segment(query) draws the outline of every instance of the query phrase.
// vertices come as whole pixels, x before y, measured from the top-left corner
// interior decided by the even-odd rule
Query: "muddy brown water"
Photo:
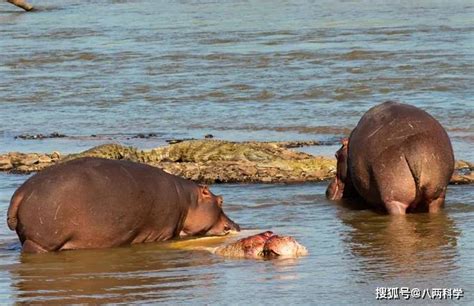
[[[0,2],[0,151],[75,152],[106,142],[119,142],[149,149],[173,138],[201,138],[207,134],[229,140],[308,140],[333,141],[347,135],[368,108],[387,99],[402,100],[427,110],[445,126],[453,142],[456,158],[474,161],[473,23],[474,5],[469,1],[157,1],[148,0],[126,1],[37,1],[31,1],[39,10],[26,14],[7,3]],[[318,304],[373,304],[377,287],[464,288],[465,296],[459,303],[473,303],[474,235],[474,185],[450,186],[445,211],[435,216],[424,214],[395,218],[328,202],[324,197],[325,183],[295,185],[215,185],[212,190],[224,196],[227,213],[249,233],[259,230],[272,230],[280,234],[293,235],[309,249],[310,256],[291,260],[239,260],[222,258],[199,248],[223,244],[234,238],[193,241],[194,249],[163,243],[113,249],[70,252],[34,256],[21,254],[15,234],[0,225],[0,303],[30,302],[83,303],[122,303],[273,304]],[[27,176],[0,174],[0,216],[5,221],[9,198]],[[57,132],[73,137],[25,141],[13,137],[22,134],[47,134]],[[337,146],[303,148],[308,152],[333,156]],[[156,133],[151,139],[132,138],[139,133]],[[430,299],[411,302],[430,304]]]

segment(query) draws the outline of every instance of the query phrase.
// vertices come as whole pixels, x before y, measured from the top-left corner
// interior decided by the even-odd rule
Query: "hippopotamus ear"
[[[347,153],[348,144],[349,142],[349,138],[345,138],[341,139],[341,141],[342,146],[341,147],[337,152],[336,150],[335,156],[338,161],[339,161],[340,157],[345,153]]]
[[[222,208],[223,202],[223,197],[219,195],[219,196],[216,197],[217,200],[216,201],[218,207]]]
[[[199,185],[200,192],[202,196],[211,196],[211,193],[207,185]]]

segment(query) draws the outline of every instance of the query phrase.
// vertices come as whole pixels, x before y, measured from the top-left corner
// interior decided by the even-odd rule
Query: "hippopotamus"
[[[168,240],[173,238],[198,235],[224,235],[232,231],[240,231],[239,226],[226,216],[222,208],[223,198],[212,193],[207,186],[199,185],[191,181],[169,174],[158,168],[143,164],[122,160],[113,160],[86,157],[58,164],[44,170],[31,177],[13,194],[8,211],[7,221],[9,228],[16,231],[23,247],[24,252],[44,252],[77,249],[114,247],[134,244]]]
[[[8,0],[6,1],[17,6],[27,11],[29,11],[33,10],[33,6],[27,2],[23,0]]]
[[[296,241],[292,236],[279,236],[270,231],[266,231],[261,233],[238,240],[238,241],[225,246],[219,247],[214,250],[215,254],[228,257],[254,258],[272,258],[281,257],[286,258],[303,256],[308,254],[307,249]]]
[[[393,214],[404,214],[408,212],[437,212],[443,207],[446,193],[447,186],[454,169],[454,156],[450,140],[445,130],[438,121],[426,112],[416,107],[410,105],[389,101],[369,109],[362,117],[347,139],[342,141],[342,147],[336,152],[337,164],[337,170],[336,175],[327,187],[326,196],[332,200],[338,200],[342,198],[360,198],[375,208]]]

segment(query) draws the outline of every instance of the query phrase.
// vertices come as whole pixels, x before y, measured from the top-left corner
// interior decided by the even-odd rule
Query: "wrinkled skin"
[[[206,235],[224,235],[232,231],[240,230],[239,226],[227,217],[222,209],[222,197],[213,195],[207,187],[169,174],[157,168],[127,161],[121,161],[96,158],[82,158],[53,166],[31,177],[14,193],[9,207],[7,223],[11,230],[16,230],[25,252],[44,252],[77,249],[114,247],[133,244],[167,240],[181,236]]]
[[[293,237],[287,236],[281,236],[275,235],[270,230],[262,233],[244,238],[223,247],[220,247],[215,250],[215,253],[222,256],[242,258],[286,258],[303,256],[308,254],[307,249],[296,241]]]
[[[337,171],[336,176],[330,183],[326,192],[328,199],[335,200],[359,197],[376,209],[382,210],[392,214],[404,214],[408,212],[438,212],[444,204],[447,186],[454,169],[454,157],[450,140],[445,130],[434,118],[424,111],[413,106],[392,102],[385,102],[369,110],[361,119],[356,127],[352,132],[348,140],[344,140],[341,147],[336,154],[337,162]]]

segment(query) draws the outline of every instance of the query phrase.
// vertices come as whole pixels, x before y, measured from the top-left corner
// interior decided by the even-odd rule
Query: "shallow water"
[[[0,1],[0,152],[16,151],[75,152],[104,142],[117,142],[148,148],[163,144],[170,138],[200,138],[209,133],[221,139],[246,140],[337,140],[347,135],[367,108],[389,99],[403,101],[424,108],[443,124],[451,137],[457,158],[474,161],[473,23],[474,7],[470,1],[218,1],[38,1],[33,1],[39,10],[28,15]],[[376,287],[464,288],[466,297],[461,301],[472,302],[474,258],[473,249],[474,186],[450,186],[445,210],[437,216],[422,214],[399,219],[356,210],[326,201],[324,197],[325,183],[297,185],[213,185],[213,190],[224,195],[227,213],[245,229],[273,230],[281,234],[293,235],[309,248],[310,256],[294,260],[253,261],[223,259],[205,251],[172,249],[165,243],[107,250],[72,252],[34,256],[20,255],[15,234],[4,225],[0,229],[0,299],[2,303],[25,302],[152,302],[218,304],[238,302],[255,304],[282,303],[374,303]],[[0,174],[0,215],[5,221],[9,198],[27,176]],[[18,134],[52,133],[56,131],[73,137],[35,141],[13,139]],[[333,155],[337,145],[305,149],[316,154]],[[152,132],[158,135],[150,139],[136,139],[132,135]]]
[[[456,288],[472,289],[474,285],[473,269],[474,233],[470,225],[474,213],[473,186],[451,186],[445,211],[436,215],[420,214],[399,218],[379,215],[367,210],[356,210],[326,201],[324,196],[325,184],[305,184],[298,185],[215,185],[212,190],[226,196],[226,212],[246,230],[268,229],[284,235],[293,235],[310,250],[309,256],[296,259],[268,260],[240,260],[223,258],[198,248],[219,245],[236,238],[194,242],[195,251],[188,247],[174,248],[167,243],[141,245],[127,248],[66,252],[42,255],[21,255],[13,232],[2,229],[0,251],[2,269],[0,273],[1,295],[5,301],[40,302],[52,301],[64,303],[147,302],[167,302],[172,303],[191,302],[201,304],[226,304],[238,301],[267,304],[274,300],[282,304],[328,302],[334,304],[351,302],[361,304],[373,303],[375,299],[375,288],[379,287]],[[24,177],[3,175],[0,186],[1,212],[4,217],[8,198]],[[472,301],[469,290],[464,301]]]

